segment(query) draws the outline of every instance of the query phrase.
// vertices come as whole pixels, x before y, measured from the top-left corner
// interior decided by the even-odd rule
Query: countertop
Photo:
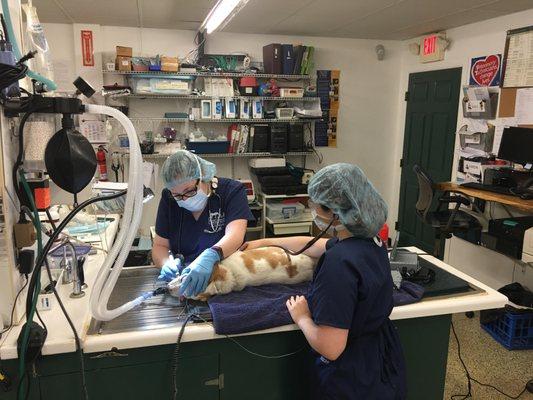
[[[70,299],[68,295],[71,289],[70,285],[62,285],[59,292],[80,336],[85,354],[110,350],[114,347],[121,349],[155,346],[175,343],[180,327],[111,334],[97,335],[87,335],[87,331],[91,318],[88,305],[91,285],[96,276],[97,270],[104,258],[104,254],[100,253],[90,257],[86,270],[86,280],[89,284],[86,296],[80,299]],[[507,302],[507,297],[447,264],[429,255],[420,255],[434,265],[466,281],[477,290],[468,293],[425,299],[418,303],[395,307],[389,317],[393,320],[424,317],[503,307]],[[75,351],[75,344],[73,335],[65,318],[57,307],[49,311],[41,313],[49,331],[47,341],[43,348],[43,355],[66,353]],[[212,324],[206,323],[197,323],[186,326],[182,342],[220,339],[225,337],[215,334]],[[0,346],[0,359],[11,359],[17,357],[16,346],[16,341],[20,331],[20,326],[16,326],[5,337]],[[265,330],[252,332],[243,335],[252,335],[290,331],[299,329],[295,324]],[[116,223],[108,228],[108,235],[115,235],[117,227]],[[421,250],[409,246],[408,250],[424,254]]]

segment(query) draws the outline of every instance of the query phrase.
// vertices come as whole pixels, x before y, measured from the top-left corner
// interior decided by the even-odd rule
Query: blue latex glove
[[[220,256],[216,250],[209,248],[203,252],[186,268],[181,272],[181,283],[179,291],[179,296],[194,297],[205,291],[215,264],[220,261]]]
[[[158,279],[168,282],[172,281],[178,275],[179,269],[181,265],[181,262],[179,258],[174,259],[172,254],[162,267]]]

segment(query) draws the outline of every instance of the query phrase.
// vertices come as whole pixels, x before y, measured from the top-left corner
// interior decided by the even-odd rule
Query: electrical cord
[[[23,57],[14,65],[0,63],[0,90],[7,88],[13,84],[24,78],[27,74],[28,68],[24,63],[26,60],[33,58],[37,51],[32,51]]]
[[[450,400],[460,400],[473,399],[472,392],[472,382],[474,382],[481,386],[487,387],[492,389],[498,392],[507,398],[515,400],[518,399],[526,392],[527,388],[525,385],[524,388],[518,395],[514,396],[508,394],[502,391],[496,387],[492,385],[481,382],[472,377],[462,357],[461,350],[460,342],[457,333],[456,333],[453,321],[451,323],[451,329],[455,338],[456,342],[458,351],[458,357],[461,363],[466,374],[468,391],[466,394],[461,394],[451,395]]]
[[[55,240],[56,240],[61,232],[70,221],[74,218],[76,214],[89,205],[96,202],[114,199],[122,196],[126,194],[127,190],[123,190],[110,195],[94,197],[83,202],[71,211],[63,220],[51,236],[44,248],[35,266],[34,271],[30,280],[30,288],[34,287],[43,264],[46,257]],[[31,303],[32,299],[28,297],[26,303],[27,310],[31,308]]]
[[[266,355],[255,352],[247,348],[232,337],[228,335],[224,334],[224,336],[246,352],[250,354],[260,358],[271,359],[279,359],[288,357],[299,353],[305,349],[305,346],[293,352],[279,355]],[[202,322],[206,323],[214,328],[213,324],[208,321],[199,315],[193,313],[193,316],[201,320]]]
[[[5,333],[9,331],[13,326],[13,321],[14,313],[18,299],[20,295],[26,287],[27,286],[29,281],[28,276],[27,274],[24,274],[26,280],[24,284],[18,292],[14,300],[14,301],[10,316],[10,322],[7,328],[3,329],[0,333],[0,337]]]
[[[52,291],[72,331],[75,339],[76,349],[79,355],[80,361],[80,365],[82,381],[82,387],[84,399],[89,399],[87,388],[84,362],[83,351],[80,339],[75,327],[55,287],[57,285],[51,285]],[[53,282],[53,277],[47,259],[45,259],[45,268],[50,282]]]
[[[196,316],[193,314],[189,314],[185,320],[183,324],[180,329],[176,343],[173,353],[172,362],[172,371],[173,393],[173,400],[177,400],[178,391],[177,380],[178,360],[179,350],[181,342],[184,332],[186,325]]]
[[[32,115],[34,111],[27,111],[22,117],[19,123],[18,144],[18,151],[17,158],[14,164],[12,171],[12,176],[15,192],[18,198],[20,203],[23,204],[24,202],[22,198],[22,192],[19,185],[18,174],[18,170],[22,165],[23,161],[24,143],[24,127],[27,120]]]
[[[173,400],[177,400],[178,391],[177,382],[178,359],[180,346],[186,325],[195,318],[196,318],[209,325],[213,326],[211,323],[198,314],[191,313],[187,316],[180,329],[172,357],[172,372],[173,394]],[[254,356],[267,359],[279,359],[289,357],[299,353],[305,349],[305,346],[293,352],[279,355],[264,355],[250,350],[229,335],[224,334],[224,336],[235,344],[244,351]]]
[[[30,279],[26,301],[26,312],[27,320],[31,322],[36,306],[38,292],[40,289],[40,281],[41,269],[49,251],[53,244],[67,224],[74,218],[76,214],[89,205],[96,202],[114,199],[126,194],[127,190],[124,190],[110,195],[94,197],[85,201],[79,205],[67,215],[50,237],[44,248],[39,253],[39,257]],[[23,370],[25,354],[27,350],[29,330],[29,323],[23,333],[24,336],[19,357],[20,360],[19,367],[20,378],[17,393],[17,398],[21,398],[20,394],[22,389],[23,383],[27,374]],[[30,191],[29,196],[33,207],[35,207]],[[28,184],[23,180],[25,190]],[[36,227],[38,234],[40,234],[40,227]],[[77,344],[79,346],[79,337]],[[38,215],[34,218],[38,219]],[[83,366],[83,360],[81,362]]]
[[[41,284],[40,279],[37,279],[35,284],[32,288],[31,281],[36,274],[34,269],[28,289],[27,298],[33,296],[30,308],[26,307],[26,323],[19,336],[21,340],[18,369],[20,378],[17,390],[17,399],[22,400],[22,393],[24,389],[24,381],[27,376],[26,355],[28,347],[31,323],[33,320],[36,309],[38,297],[38,293],[40,292]],[[31,190],[26,180],[23,172],[21,170],[20,177],[23,187],[34,213],[34,218],[37,240],[37,253],[39,257],[42,253],[43,249],[42,241],[41,226],[38,213]]]

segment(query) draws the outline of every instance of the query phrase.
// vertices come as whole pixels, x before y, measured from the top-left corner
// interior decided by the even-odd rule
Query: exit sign
[[[423,40],[423,55],[426,56],[434,54],[436,52],[437,44],[437,38],[436,34],[431,36],[425,37]]]
[[[444,39],[440,38],[445,36],[445,33],[441,33],[437,34],[432,34],[421,38],[420,49],[420,61],[425,63],[426,62],[430,62],[439,61],[444,59],[444,52],[442,43]]]

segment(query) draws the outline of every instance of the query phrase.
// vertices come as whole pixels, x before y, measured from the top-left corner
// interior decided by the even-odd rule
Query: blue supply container
[[[498,342],[508,349],[510,350],[527,349],[533,349],[533,311],[528,313],[516,314],[506,311],[497,320],[486,323],[481,323],[482,328],[494,338]]]
[[[223,154],[228,152],[230,141],[216,141],[192,142],[186,139],[186,146],[187,150],[197,154]]]

